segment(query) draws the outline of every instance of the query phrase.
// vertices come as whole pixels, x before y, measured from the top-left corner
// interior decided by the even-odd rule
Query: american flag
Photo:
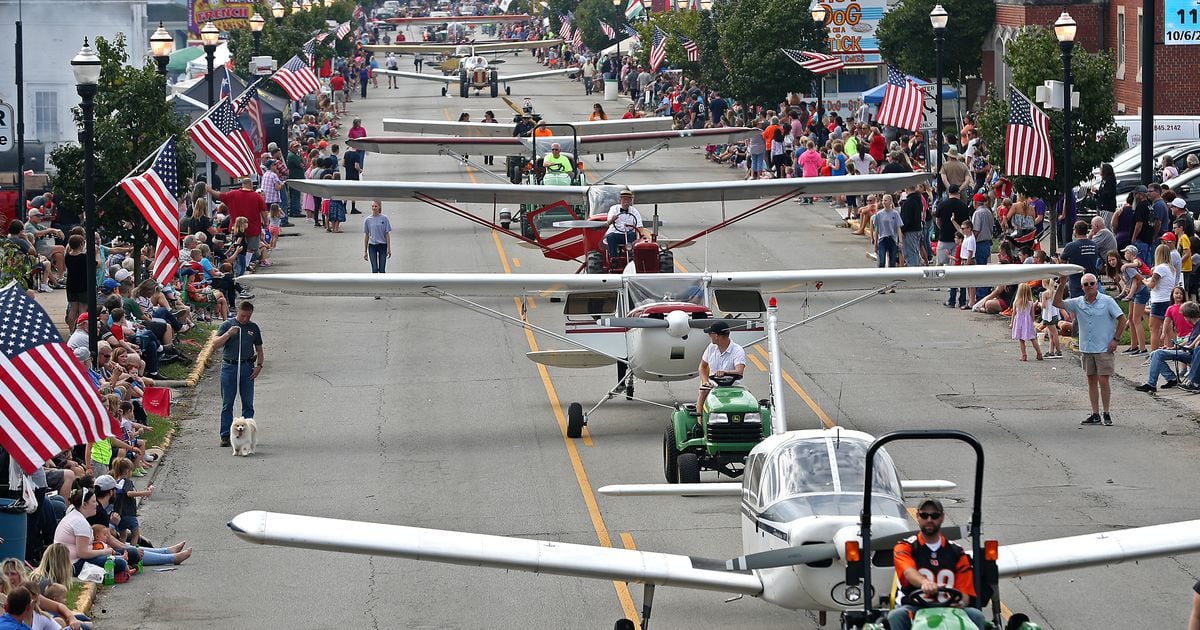
[[[885,91],[876,118],[878,123],[912,131],[918,131],[923,117],[924,91],[892,65],[888,64],[888,77]]]
[[[779,49],[788,57],[797,64],[815,74],[820,75],[839,70],[845,66],[845,62],[839,57],[822,53],[789,49]]]
[[[272,76],[271,80],[280,85],[292,101],[301,100],[306,96],[320,89],[320,84],[315,74],[303,61],[299,56],[294,56]]]
[[[0,443],[26,473],[33,473],[48,459],[69,447],[99,441],[118,434],[119,425],[106,411],[86,371],[63,341],[49,315],[16,284],[0,291],[0,354],[0,385],[7,393],[0,397]]]
[[[233,177],[241,177],[259,173],[257,160],[239,123],[228,98],[221,100],[217,105],[189,127],[189,135],[202,151]]]
[[[1049,138],[1047,116],[1017,89],[1010,86],[1009,120],[1005,135],[1004,161],[1005,171],[1008,176],[1033,176],[1052,179],[1054,175],[1053,159]]]
[[[244,90],[237,98],[232,101],[232,106],[248,136],[248,140],[252,149],[256,152],[262,152],[265,148],[265,132],[262,117],[262,110],[257,88],[260,78]]]
[[[337,39],[342,39],[346,36],[350,34],[351,30],[351,26],[349,20],[339,25],[336,31],[336,35]]]
[[[637,17],[644,9],[642,0],[628,0],[627,4],[624,10],[624,13],[627,20],[631,20]]]
[[[362,5],[356,5],[353,11],[352,16],[354,20],[361,21],[365,18],[365,14],[361,6]]]
[[[652,73],[657,72],[662,63],[665,61],[666,51],[666,33],[656,26],[649,55],[649,60],[650,68]]]
[[[572,36],[572,27],[570,19],[565,15],[559,16],[560,26],[560,35],[565,40],[570,40]]]
[[[638,32],[630,25],[627,24],[622,26],[622,31],[629,35],[632,42],[636,43],[640,41],[640,36]]]
[[[693,41],[681,35],[674,35],[687,52],[687,60],[690,62],[698,62],[700,57],[700,53],[698,45]]]
[[[165,285],[173,279],[178,271],[179,253],[178,181],[176,171],[175,138],[170,138],[160,147],[150,169],[139,175],[122,180],[119,185],[136,205],[159,239],[152,274],[157,282]]]
[[[610,39],[616,39],[616,33],[612,26],[603,21],[599,21],[600,28],[606,37]]]
[[[315,58],[316,41],[314,37],[305,43],[302,49],[302,54],[307,63],[308,66],[312,66],[314,62]]]
[[[580,29],[576,28],[573,33],[572,42],[576,49],[581,49],[583,45],[582,33],[581,33]]]
[[[321,43],[329,36],[330,32],[319,32],[314,38],[317,43]]]

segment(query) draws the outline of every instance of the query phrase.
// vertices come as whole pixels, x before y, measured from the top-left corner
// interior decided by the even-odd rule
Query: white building
[[[0,0],[0,41],[3,47],[0,59],[0,99],[16,107],[14,48],[15,22],[20,19],[23,25],[25,134],[27,161],[31,155],[40,167],[43,150],[46,155],[59,144],[77,141],[77,130],[70,110],[80,102],[69,62],[81,48],[86,36],[90,44],[98,34],[111,41],[119,33],[125,34],[131,63],[139,63],[148,49],[148,34],[154,30],[147,24],[147,0]],[[0,154],[9,166],[0,170],[12,170],[15,151]]]

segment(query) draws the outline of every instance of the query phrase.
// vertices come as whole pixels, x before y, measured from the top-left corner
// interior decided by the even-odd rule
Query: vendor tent
[[[887,84],[884,83],[862,93],[863,102],[873,105],[877,105],[882,102],[883,97]],[[952,101],[958,98],[957,92],[951,88],[943,85],[942,92],[943,101]],[[918,85],[924,86],[929,84],[928,82],[911,76],[907,76],[908,79]]]

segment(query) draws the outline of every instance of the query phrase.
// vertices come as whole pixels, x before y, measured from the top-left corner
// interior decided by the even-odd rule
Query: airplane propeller
[[[647,329],[668,328],[670,324],[667,319],[647,317],[611,317],[602,319],[603,325],[613,327]],[[751,322],[747,320],[723,319],[688,319],[687,326],[692,329],[704,329],[718,321],[729,323],[732,330],[737,330]]]
[[[838,557],[838,551],[834,543],[820,543],[761,552],[739,557],[726,561],[725,568],[730,571],[742,571],[775,568],[832,560]],[[899,541],[916,534],[918,530],[914,530],[890,535],[872,538],[872,546],[881,549],[889,549]],[[962,537],[961,529],[957,526],[941,528],[942,534],[951,541]]]

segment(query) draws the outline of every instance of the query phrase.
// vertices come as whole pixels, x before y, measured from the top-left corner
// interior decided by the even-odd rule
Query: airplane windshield
[[[629,303],[631,309],[638,308],[647,304],[659,302],[685,302],[700,305],[704,305],[704,284],[701,278],[689,278],[668,274],[640,275],[628,280]]]
[[[864,488],[866,451],[869,445],[861,440],[818,437],[797,440],[783,446],[766,461],[759,490],[760,504],[769,506],[778,501],[801,495],[820,493],[847,493],[852,498],[856,492],[860,497]],[[894,464],[885,452],[880,451],[876,455],[872,495],[890,497],[899,504],[902,494],[899,481],[896,477]],[[856,499],[861,505],[861,498]]]

